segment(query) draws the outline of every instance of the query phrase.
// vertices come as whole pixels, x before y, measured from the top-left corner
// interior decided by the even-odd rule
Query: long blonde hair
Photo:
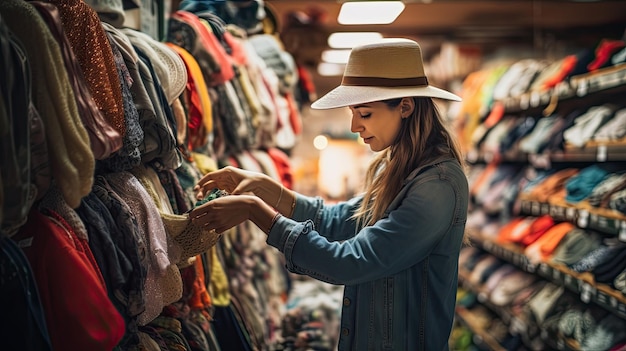
[[[357,219],[358,228],[373,224],[382,217],[385,211],[400,190],[404,179],[415,169],[419,166],[425,164],[441,155],[448,154],[456,158],[464,167],[464,160],[457,142],[448,131],[432,98],[418,97],[413,97],[415,105],[414,111],[408,118],[404,118],[398,134],[394,143],[375,158],[370,165],[365,175],[365,192],[363,201],[353,217]],[[401,103],[402,98],[382,101],[390,108],[396,107]]]

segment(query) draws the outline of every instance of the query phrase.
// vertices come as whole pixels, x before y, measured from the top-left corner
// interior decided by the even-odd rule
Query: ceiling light
[[[402,1],[350,1],[342,4],[338,18],[338,23],[345,25],[368,24],[391,24],[400,14],[404,10],[405,6]]]
[[[321,55],[322,61],[329,63],[346,64],[348,61],[351,50],[347,49],[340,50],[327,50],[323,51]]]
[[[382,34],[378,32],[338,32],[330,34],[328,40],[328,44],[331,48],[338,49],[348,49],[358,45],[372,42],[382,38]]]
[[[317,69],[319,75],[324,76],[339,76],[343,75],[345,68],[345,64],[328,63],[322,62],[318,64]]]
[[[327,147],[329,143],[328,138],[324,135],[319,135],[314,138],[313,143],[314,147],[318,150],[322,150],[326,148]]]

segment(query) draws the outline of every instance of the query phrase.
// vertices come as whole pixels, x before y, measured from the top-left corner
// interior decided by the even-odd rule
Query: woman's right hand
[[[205,174],[198,182],[194,188],[198,200],[203,199],[212,189],[217,188],[234,195],[242,194],[251,192],[259,196],[258,192],[261,190],[262,184],[268,182],[275,183],[270,177],[262,173],[245,170],[231,166],[227,166],[218,170]]]

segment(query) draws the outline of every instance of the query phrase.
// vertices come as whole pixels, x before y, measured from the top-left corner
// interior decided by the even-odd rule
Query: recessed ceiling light
[[[332,48],[337,49],[341,49],[352,48],[358,45],[375,41],[383,37],[381,33],[377,32],[339,32],[330,34],[328,41],[328,45]]]
[[[391,24],[400,14],[404,10],[405,6],[402,1],[350,1],[342,4],[338,18],[338,23],[345,25],[368,24]]]
[[[346,64],[348,61],[351,50],[347,49],[340,50],[327,50],[323,51],[321,55],[322,61],[329,63]]]
[[[318,64],[317,69],[319,75],[324,76],[339,76],[343,75],[345,68],[345,64],[330,63],[322,62]]]

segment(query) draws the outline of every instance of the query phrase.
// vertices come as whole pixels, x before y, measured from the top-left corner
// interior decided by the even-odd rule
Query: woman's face
[[[378,101],[355,105],[349,107],[352,113],[351,131],[359,134],[365,143],[369,145],[371,150],[375,152],[382,151],[393,144],[400,129],[402,117],[401,110],[402,103],[395,107],[390,107],[383,102]]]

